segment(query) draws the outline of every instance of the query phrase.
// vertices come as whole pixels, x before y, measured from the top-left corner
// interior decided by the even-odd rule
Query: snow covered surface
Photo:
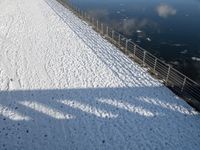
[[[191,107],[156,80],[151,77],[146,71],[130,60],[116,48],[105,40],[90,27],[54,0],[0,0],[0,150],[11,150],[15,149],[24,150],[39,150],[94,149],[114,149],[112,150],[135,149],[199,149],[200,145],[200,116]]]

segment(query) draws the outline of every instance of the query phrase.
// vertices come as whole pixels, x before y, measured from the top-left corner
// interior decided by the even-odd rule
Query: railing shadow
[[[173,95],[170,91],[166,92],[166,89],[161,87],[120,87],[116,88],[97,88],[75,89],[57,89],[35,90],[0,91],[0,149],[11,149],[15,148],[24,149],[68,149],[92,149],[95,147],[102,149],[113,149],[146,148],[150,142],[150,147],[173,149],[177,142],[181,143],[180,147],[198,149],[199,145],[200,131],[199,125],[200,121],[199,114],[183,101]]]

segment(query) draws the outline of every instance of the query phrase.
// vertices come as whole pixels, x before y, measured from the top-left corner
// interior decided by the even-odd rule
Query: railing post
[[[85,11],[85,19],[87,22],[87,13]]]
[[[99,24],[97,19],[97,32],[99,27],[98,26],[98,24]]]
[[[112,38],[114,42],[114,30],[112,30]]]
[[[85,18],[85,14],[83,10],[82,12],[83,20]]]
[[[118,39],[118,43],[120,47],[120,42],[121,38],[120,40],[121,36],[119,33]]]
[[[78,12],[80,16],[80,9],[78,9]]]
[[[109,27],[107,25],[106,29],[106,33],[109,38],[109,36],[108,31],[109,33]]]
[[[102,34],[104,34],[103,22],[102,24],[101,22],[101,26]]]
[[[146,53],[146,51],[144,51],[143,60],[143,68],[145,65]]]
[[[125,52],[125,54],[128,54],[128,44],[129,40],[127,39],[126,39]]]
[[[136,50],[137,46],[135,44],[134,46],[134,57],[136,56],[135,53],[136,55]]]
[[[79,15],[81,18],[81,9],[79,9]]]
[[[77,13],[79,16],[79,8],[77,6]]]
[[[85,11],[85,18],[87,21],[87,13]]]
[[[83,15],[84,17],[83,12],[83,11],[82,9],[81,14],[82,18],[84,18]]]
[[[165,81],[166,79],[166,85],[168,82],[169,77],[170,73],[171,67],[169,64],[169,66],[166,78]]]
[[[181,92],[183,92],[186,82],[187,79],[185,75],[184,79],[181,90]]]
[[[94,18],[92,16],[92,23],[93,27],[95,27]]]
[[[88,20],[91,25],[91,17],[92,16],[88,15]]]
[[[155,58],[155,61],[153,71],[155,75],[156,73],[157,60],[159,59]]]

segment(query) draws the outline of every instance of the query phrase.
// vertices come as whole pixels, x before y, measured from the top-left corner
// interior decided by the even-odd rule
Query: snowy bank
[[[198,113],[194,111],[191,107],[156,80],[151,77],[147,72],[138,65],[130,60],[115,47],[104,39],[89,26],[84,22],[79,19],[68,10],[54,0],[8,0],[6,1],[0,0],[0,104],[0,149],[20,149],[31,150],[35,149],[46,150],[83,149],[133,149],[199,149],[200,145],[200,118]]]

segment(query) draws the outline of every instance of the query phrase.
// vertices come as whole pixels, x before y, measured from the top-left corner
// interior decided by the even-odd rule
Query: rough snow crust
[[[199,114],[183,101],[177,97],[160,83],[149,75],[146,71],[130,60],[116,48],[105,40],[90,27],[54,0],[0,0],[0,150],[11,150],[15,149],[24,150],[69,150],[80,149],[86,150],[103,149],[117,150],[130,149],[199,149],[200,145],[200,119]]]

